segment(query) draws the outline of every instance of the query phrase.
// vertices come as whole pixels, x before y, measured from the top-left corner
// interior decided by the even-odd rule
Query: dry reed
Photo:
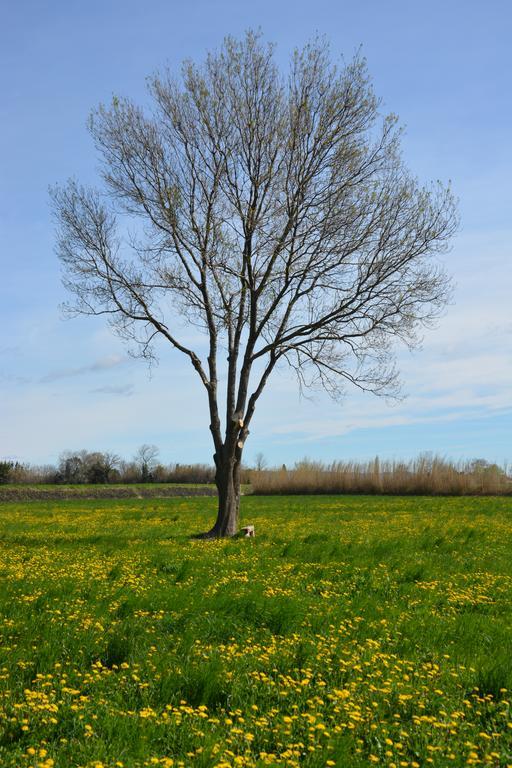
[[[365,463],[357,462],[335,462],[328,465],[307,460],[300,462],[291,470],[284,468],[258,471],[252,470],[249,477],[254,494],[372,494],[414,495],[512,495],[512,479],[505,468],[479,460],[464,462],[453,462],[440,457],[421,456],[417,459],[409,462],[373,460]]]

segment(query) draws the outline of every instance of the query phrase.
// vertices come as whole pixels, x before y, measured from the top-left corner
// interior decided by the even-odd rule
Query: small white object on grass
[[[241,532],[244,536],[245,537],[253,537],[255,536],[255,532],[254,525],[249,525],[241,528]]]

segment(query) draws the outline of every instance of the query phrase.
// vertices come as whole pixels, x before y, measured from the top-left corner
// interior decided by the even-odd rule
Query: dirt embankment
[[[76,488],[76,487],[57,486],[53,488],[38,488],[33,486],[21,487],[0,486],[0,502],[17,501],[42,500],[103,499],[148,498],[155,498],[209,496],[216,496],[216,489],[208,486],[201,487],[173,486],[144,487],[130,486],[95,487],[93,486]]]

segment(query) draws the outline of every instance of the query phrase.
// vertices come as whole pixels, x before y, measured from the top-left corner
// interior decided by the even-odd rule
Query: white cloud
[[[132,385],[128,384],[124,385],[108,385],[90,390],[91,395],[96,393],[101,394],[123,396],[129,396],[133,394],[134,389]]]
[[[98,360],[90,364],[78,367],[74,367],[64,368],[51,372],[40,379],[40,383],[50,383],[61,379],[78,376],[86,374],[102,372],[119,366],[125,363],[128,358],[118,355],[111,355],[111,356]]]

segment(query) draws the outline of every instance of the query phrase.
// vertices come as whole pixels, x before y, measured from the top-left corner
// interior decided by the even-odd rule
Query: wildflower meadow
[[[9,502],[0,506],[0,766],[7,768],[117,768],[189,766],[384,766],[388,767],[512,766],[512,601],[512,498],[380,497],[376,496],[244,497],[242,522],[256,525],[256,538],[197,542],[190,535],[206,528],[214,515],[214,498],[191,498]]]

